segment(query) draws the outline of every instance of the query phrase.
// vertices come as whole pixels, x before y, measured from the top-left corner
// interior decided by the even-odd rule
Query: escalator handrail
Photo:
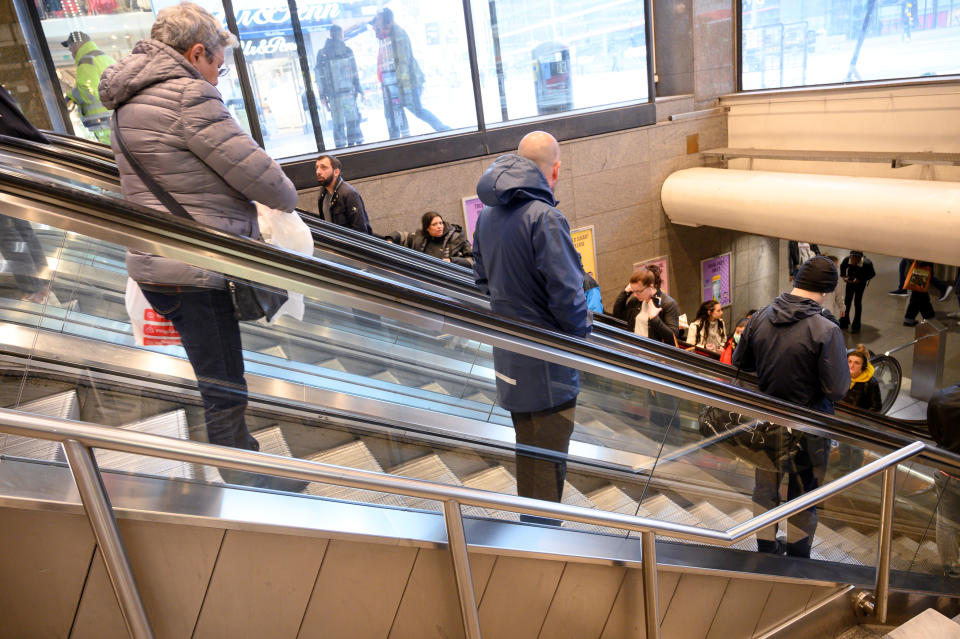
[[[114,160],[114,155],[111,146],[100,142],[47,130],[41,130],[41,133],[50,140],[50,143],[54,146],[79,152],[96,155],[108,160]]]
[[[421,252],[387,242],[379,237],[327,222],[311,213],[298,209],[298,213],[310,227],[314,241],[320,248],[396,270],[400,275],[439,283],[460,293],[480,298],[486,298],[476,287],[470,270],[462,266],[440,260]],[[625,329],[625,324],[610,315],[594,315],[594,332],[601,335],[682,365],[701,369],[708,374],[730,378],[734,377],[734,369],[730,365],[653,340],[643,338]],[[906,420],[889,417],[885,413],[897,398],[889,397],[879,415],[854,406],[839,403],[835,406],[839,413],[872,422],[884,428],[912,437],[927,437],[929,433],[924,420]],[[42,154],[55,161],[62,161],[57,146],[62,143],[70,151],[87,146],[108,149],[105,145],[67,136],[57,136],[50,145],[0,135],[0,144],[7,144],[31,153]],[[118,175],[112,153],[107,155],[108,161],[100,162],[72,152],[70,160],[83,168],[99,171],[113,177]],[[755,387],[758,381],[754,373],[740,371],[738,378]]]
[[[465,306],[447,297],[394,282],[388,282],[340,265],[284,251],[249,239],[233,235],[145,207],[70,187],[53,180],[40,180],[0,166],[0,189],[14,195],[52,204],[63,212],[50,213],[54,225],[65,224],[80,232],[111,242],[122,236],[144,250],[157,251],[161,246],[174,249],[172,257],[235,275],[313,295],[333,287],[395,309],[397,300],[432,314],[422,320],[436,323],[438,314],[450,326],[494,344],[525,350],[552,361],[587,369],[594,366],[602,375],[615,375],[632,383],[667,391],[778,423],[832,434],[836,433],[886,449],[898,449],[914,439],[846,421],[717,380],[707,379],[655,362],[642,362],[627,353],[611,351],[581,339]],[[923,459],[956,472],[960,469],[960,456],[932,447],[922,452]],[[417,315],[405,307],[401,312]]]
[[[822,486],[766,512],[722,531],[685,524],[561,503],[540,501],[535,499],[351,468],[192,441],[0,408],[0,432],[24,437],[63,442],[72,440],[90,448],[97,448],[301,480],[441,501],[454,500],[460,504],[507,511],[641,532],[652,532],[692,541],[731,545],[770,525],[786,519],[831,498],[853,486],[918,455],[931,446],[922,442],[913,442]]]

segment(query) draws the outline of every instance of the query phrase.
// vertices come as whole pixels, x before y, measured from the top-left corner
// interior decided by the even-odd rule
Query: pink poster
[[[669,279],[668,256],[663,256],[634,263],[634,270],[654,263],[660,267],[662,284],[660,288],[663,292],[669,295]]]
[[[473,236],[480,211],[485,207],[478,197],[474,197],[462,198],[465,227],[468,241],[473,245]]]

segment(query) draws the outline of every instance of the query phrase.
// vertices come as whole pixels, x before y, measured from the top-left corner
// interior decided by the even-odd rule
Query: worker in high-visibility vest
[[[77,66],[76,85],[65,98],[69,102],[73,102],[79,110],[82,124],[101,142],[110,144],[110,111],[104,107],[100,100],[98,87],[102,73],[106,68],[115,63],[114,59],[102,52],[86,33],[74,30],[61,44],[69,49],[75,60]]]

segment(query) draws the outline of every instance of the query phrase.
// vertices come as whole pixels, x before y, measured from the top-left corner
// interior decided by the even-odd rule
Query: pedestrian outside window
[[[234,3],[241,44],[249,70],[265,147],[275,159],[318,152],[306,83],[310,83],[325,150],[414,137],[454,129],[477,128],[461,4],[408,0],[404,2],[298,3],[298,14],[309,73],[305,80],[286,1],[265,8],[260,0],[243,0]]]
[[[951,2],[925,2],[918,0],[846,0],[842,2],[814,3],[797,0],[742,0],[742,88],[746,90],[955,74],[960,72],[960,7]]]
[[[551,0],[492,0],[471,3],[485,118],[486,122],[498,122],[648,99],[644,2],[611,2],[607,0],[584,0],[576,3]]]

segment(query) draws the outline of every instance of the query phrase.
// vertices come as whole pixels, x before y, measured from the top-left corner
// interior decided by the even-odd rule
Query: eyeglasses
[[[218,69],[218,77],[223,77],[227,75],[230,71],[230,67],[223,66]]]

